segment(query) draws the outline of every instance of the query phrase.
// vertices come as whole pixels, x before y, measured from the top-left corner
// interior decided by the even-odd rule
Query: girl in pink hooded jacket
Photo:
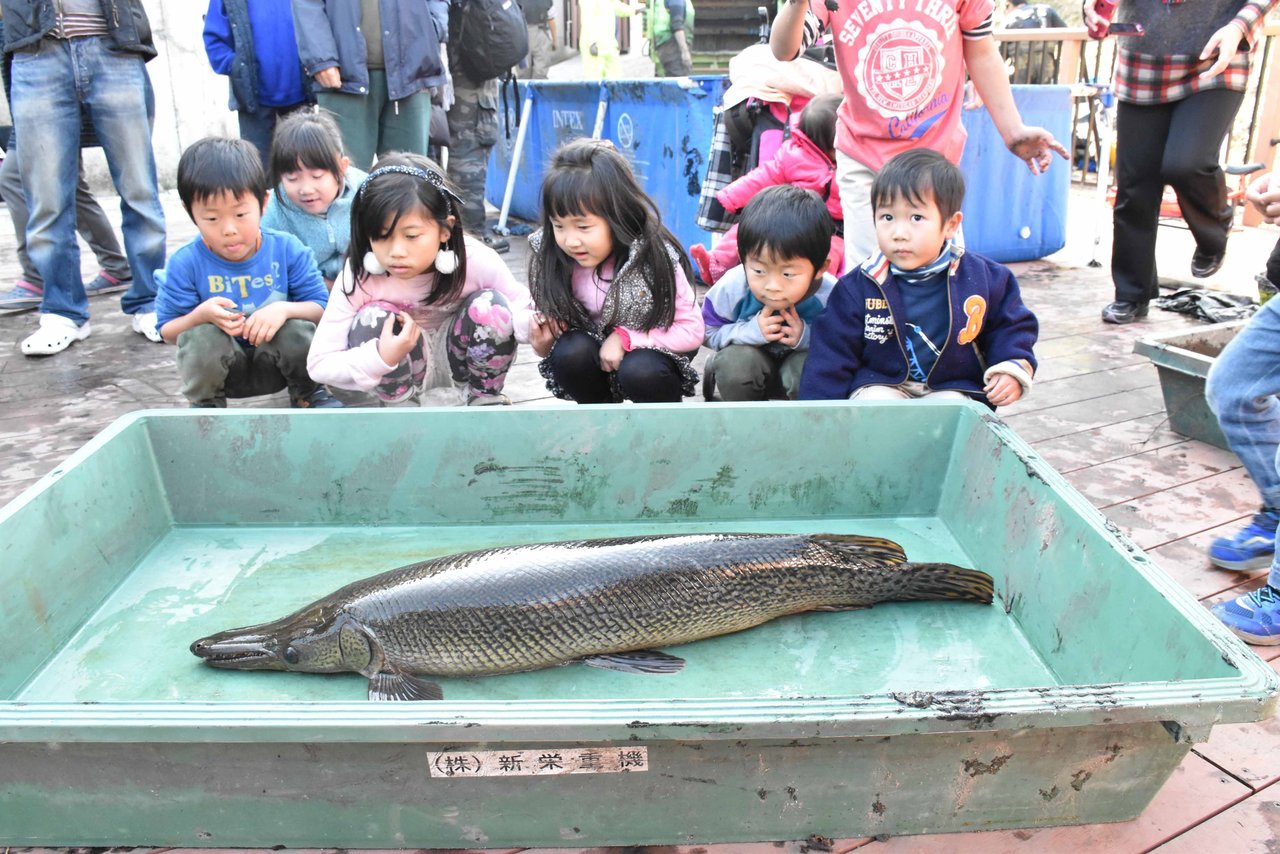
[[[738,212],[761,190],[770,186],[789,184],[816,191],[824,199],[836,226],[829,255],[829,271],[838,278],[844,271],[843,213],[838,185],[835,181],[835,152],[836,112],[841,100],[840,94],[815,96],[802,110],[798,124],[770,161],[759,165],[718,192],[715,197],[727,211]],[[736,238],[737,228],[734,224],[709,251],[701,245],[694,245],[690,252],[706,285],[713,284],[728,270],[740,264]]]

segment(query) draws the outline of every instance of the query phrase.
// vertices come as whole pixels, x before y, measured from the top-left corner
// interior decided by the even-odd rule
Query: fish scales
[[[286,618],[260,626],[226,632],[195,642],[191,650],[216,666],[271,669],[358,670],[372,679],[381,672],[468,676],[537,669],[591,656],[676,645],[752,627],[777,617],[815,609],[865,606],[894,599],[959,598],[991,602],[991,577],[944,564],[908,564],[899,545],[879,538],[840,535],[713,534],[628,537],[494,548],[424,561],[353,583]],[[314,650],[328,631],[342,633],[344,667],[332,667],[333,653],[322,656]],[[269,648],[254,661],[243,639],[252,637]],[[295,623],[327,619],[333,626],[297,631]],[[305,654],[318,664],[273,661],[291,650],[295,659]]]
[[[348,601],[345,610],[363,623],[378,626],[378,638],[388,655],[426,673],[459,675],[532,669],[618,648],[618,644],[670,645],[740,630],[779,616],[826,605],[870,604],[859,574],[832,564],[827,552],[813,547],[805,537],[683,537],[677,541],[636,538],[572,542],[516,549],[500,548],[424,562]]]

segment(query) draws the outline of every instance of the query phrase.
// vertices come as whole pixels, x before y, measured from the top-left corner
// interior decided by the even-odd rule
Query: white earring
[[[386,269],[378,259],[373,251],[365,252],[362,263],[364,271],[372,275],[382,275],[386,273]]]
[[[457,268],[458,260],[456,253],[453,250],[441,247],[436,256],[434,265],[437,273],[444,275],[452,274]]]

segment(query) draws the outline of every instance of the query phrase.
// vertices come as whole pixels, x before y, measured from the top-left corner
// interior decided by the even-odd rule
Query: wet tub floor
[[[438,555],[505,544],[652,533],[652,525],[599,525],[385,528],[321,527],[176,527],[160,540],[73,637],[12,699],[31,702],[244,701],[351,701],[365,697],[365,679],[355,674],[325,675],[217,670],[201,664],[187,649],[193,640],[213,632],[278,618],[354,580]],[[952,602],[888,603],[860,611],[795,615],[747,631],[666,649],[688,660],[685,670],[674,676],[628,675],[573,664],[536,672],[479,678],[439,680],[449,700],[829,697],[918,690],[1013,688],[1058,685],[1058,680],[1001,606],[999,567],[980,567],[996,576],[997,601],[991,606]],[[854,533],[889,537],[902,544],[911,560],[946,561],[972,566],[943,521],[927,517],[716,524],[719,531]],[[707,526],[665,524],[663,533],[706,532]]]

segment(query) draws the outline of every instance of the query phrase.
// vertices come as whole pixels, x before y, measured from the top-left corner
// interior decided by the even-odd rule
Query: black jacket
[[[4,39],[3,50],[7,53],[35,49],[39,42],[55,28],[55,4],[50,0],[0,0],[4,15]],[[146,61],[156,56],[150,25],[142,0],[98,0],[106,20],[110,38],[118,50],[139,54]]]

